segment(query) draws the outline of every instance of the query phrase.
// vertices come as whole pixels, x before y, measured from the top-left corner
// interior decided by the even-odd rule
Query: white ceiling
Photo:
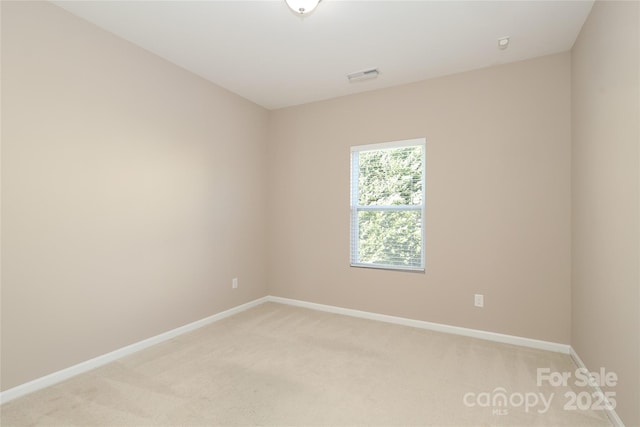
[[[264,107],[272,109],[341,96],[570,50],[592,6],[593,1],[354,1],[324,0],[310,16],[301,18],[293,14],[282,0],[234,1],[52,1],[57,5],[97,25]],[[378,66],[381,73],[378,79],[349,84],[345,74]],[[497,38],[511,36],[510,47],[504,51],[497,48]]]

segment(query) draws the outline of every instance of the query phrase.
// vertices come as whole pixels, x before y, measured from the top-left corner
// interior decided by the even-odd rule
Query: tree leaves
[[[422,266],[422,213],[421,206],[423,198],[422,177],[422,146],[404,147],[360,152],[358,160],[358,206],[375,207],[358,212],[359,237],[359,262],[397,266]]]

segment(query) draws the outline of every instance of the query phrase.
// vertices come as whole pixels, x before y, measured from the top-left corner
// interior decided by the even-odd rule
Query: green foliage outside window
[[[358,205],[366,207],[386,207],[382,209],[358,210],[358,224],[359,228],[358,245],[359,262],[397,266],[420,267],[422,262],[422,214],[421,207],[423,194],[422,165],[422,146],[406,147],[359,152],[358,161]],[[390,208],[398,206],[397,210]]]

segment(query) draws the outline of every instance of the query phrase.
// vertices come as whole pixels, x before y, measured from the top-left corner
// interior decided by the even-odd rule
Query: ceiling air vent
[[[372,79],[377,78],[379,74],[379,70],[376,68],[352,73],[346,75],[350,83],[353,83]]]

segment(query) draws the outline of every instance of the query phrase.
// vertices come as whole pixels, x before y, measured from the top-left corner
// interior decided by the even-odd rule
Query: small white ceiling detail
[[[593,5],[593,1],[356,1],[323,0],[312,14],[303,18],[293,15],[284,1],[59,1],[52,3],[258,104],[273,109],[351,94],[570,50]],[[346,74],[371,68],[380,69],[380,77],[356,85],[349,83]],[[510,36],[509,49],[497,49],[497,39]]]

